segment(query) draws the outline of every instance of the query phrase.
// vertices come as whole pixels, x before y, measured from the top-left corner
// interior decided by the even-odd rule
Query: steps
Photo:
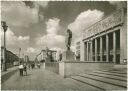
[[[108,72],[98,71],[97,71],[93,73],[104,74],[111,76],[109,75],[114,76],[123,77],[127,77],[127,75],[125,74],[121,74]]]
[[[71,76],[70,78],[77,81],[81,83],[84,83],[92,86],[96,88],[97,90],[97,88],[101,90],[126,90],[127,88],[127,74],[125,70],[121,71],[123,70],[119,70],[112,69],[108,70],[99,70],[91,72],[85,72],[84,74],[80,74],[75,76]]]

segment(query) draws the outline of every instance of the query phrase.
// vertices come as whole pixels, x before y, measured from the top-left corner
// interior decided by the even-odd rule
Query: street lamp
[[[7,26],[5,21],[1,21],[1,24],[3,28],[4,32],[4,51],[3,56],[4,54],[3,67],[3,71],[7,71],[6,62],[6,35],[5,34],[7,30],[8,26]]]
[[[20,56],[21,48],[19,48],[19,65],[20,63]]]

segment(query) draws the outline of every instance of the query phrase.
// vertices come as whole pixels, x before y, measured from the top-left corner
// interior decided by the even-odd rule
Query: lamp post
[[[4,48],[3,55],[4,57],[3,60],[4,58],[3,63],[3,71],[7,71],[6,62],[6,34],[5,34],[7,30],[8,27],[5,21],[1,21],[1,24],[3,28],[4,32]]]
[[[19,65],[20,63],[20,56],[21,48],[19,48]]]

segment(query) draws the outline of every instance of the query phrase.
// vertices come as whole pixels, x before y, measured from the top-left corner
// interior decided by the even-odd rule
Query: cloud
[[[56,18],[52,18],[54,19],[50,19],[46,22],[47,30],[46,30],[48,34],[57,34],[57,33],[59,29],[59,25],[60,19]]]
[[[44,45],[48,47],[49,48],[57,47],[61,48],[65,47],[64,46],[65,37],[61,35],[50,34],[46,34],[48,35],[45,35],[42,37],[37,38],[36,40],[37,40],[36,44],[39,45]]]
[[[60,29],[60,23],[59,25],[60,19],[56,18],[51,18],[53,19],[49,19],[46,23],[46,28],[47,34],[41,37],[36,38],[36,44],[38,45],[42,45],[40,46],[44,45],[48,47],[48,48],[52,48],[56,47],[59,48],[63,48],[64,47],[65,37],[66,36],[60,35],[59,36],[58,32]]]
[[[8,47],[13,46],[16,48],[19,47],[24,47],[24,48],[28,46],[29,45],[29,41],[30,37],[28,36],[16,36],[10,29],[9,27],[6,33],[6,42],[7,46],[10,46]],[[1,39],[2,41],[1,40],[2,44],[3,45],[3,31],[0,32],[1,36]]]
[[[30,60],[34,60],[39,53],[40,53],[42,49],[41,49],[37,47],[29,47],[23,52],[29,56]]]
[[[22,26],[27,27],[31,24],[33,23],[37,23],[39,20],[39,6],[37,5],[36,4],[34,8],[30,8],[29,6],[25,6],[27,5],[23,2],[17,1],[10,2],[12,1],[5,1],[1,3],[2,7],[1,8],[1,12],[2,20],[8,21],[7,22],[8,24],[14,26]],[[42,14],[41,18],[43,16]]]
[[[93,24],[102,19],[102,18],[104,14],[104,13],[100,11],[95,9],[96,10],[88,10],[80,13],[75,20],[75,21],[70,24],[69,24],[68,28],[71,29],[72,33],[73,31],[73,36],[76,38],[80,37],[82,35],[82,31],[84,30]]]
[[[54,50],[59,52],[63,50],[62,49],[57,47],[53,47],[55,48],[51,48],[50,50]]]
[[[25,52],[30,53],[34,53],[35,51],[35,49],[31,47],[27,48],[27,51]]]

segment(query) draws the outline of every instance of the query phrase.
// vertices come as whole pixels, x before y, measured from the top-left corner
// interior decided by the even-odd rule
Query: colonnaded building
[[[115,11],[114,13],[100,21],[99,21],[88,28],[83,32],[83,37],[80,44],[80,61],[104,62],[111,62],[116,64],[120,64],[125,63],[123,62],[127,60],[127,9],[123,9],[125,8]]]

